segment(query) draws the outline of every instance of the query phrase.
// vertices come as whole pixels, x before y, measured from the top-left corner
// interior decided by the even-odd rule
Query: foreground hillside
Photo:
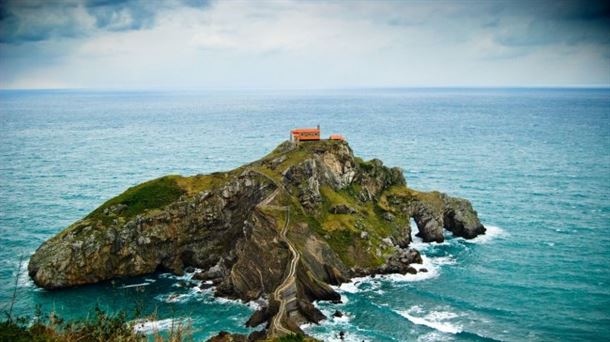
[[[250,300],[266,298],[268,305],[253,315],[247,323],[251,326],[265,325],[252,339],[281,336],[300,331],[299,325],[305,322],[318,322],[325,317],[311,303],[316,300],[340,300],[340,296],[328,285],[337,285],[353,277],[373,274],[419,272],[413,264],[421,263],[420,253],[408,247],[411,241],[410,219],[414,218],[423,241],[443,241],[443,228],[465,238],[472,238],[485,232],[471,204],[466,200],[435,192],[423,193],[408,188],[400,169],[385,167],[380,160],[364,161],[354,156],[347,143],[339,141],[321,141],[296,144],[285,142],[264,158],[231,171],[188,177],[168,176],[143,183],[108,201],[91,213],[41,245],[29,261],[29,274],[38,286],[53,289],[93,283],[118,277],[142,275],[161,269],[180,274],[190,267],[201,269],[196,278],[213,282],[217,296]]]

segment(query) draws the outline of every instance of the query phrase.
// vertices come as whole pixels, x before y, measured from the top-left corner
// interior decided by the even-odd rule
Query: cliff
[[[297,144],[285,142],[264,158],[231,171],[190,177],[168,176],[143,183],[108,201],[91,213],[41,245],[29,261],[29,274],[37,285],[49,289],[55,289],[98,282],[121,276],[143,275],[161,269],[180,274],[187,266],[202,269],[196,278],[214,282],[216,295],[248,301],[263,297],[270,304],[253,315],[247,323],[252,327],[266,322],[264,331],[253,337],[273,337],[300,331],[299,323],[318,322],[325,317],[311,303],[316,300],[339,300],[340,296],[329,286],[348,281],[351,277],[372,274],[417,272],[409,264],[422,262],[418,252],[408,247],[411,241],[410,218],[414,219],[424,241],[443,241],[443,228],[465,238],[471,238],[486,232],[469,201],[437,192],[423,193],[408,188],[400,169],[385,167],[380,160],[364,161],[354,156],[347,143],[339,141],[320,141]]]

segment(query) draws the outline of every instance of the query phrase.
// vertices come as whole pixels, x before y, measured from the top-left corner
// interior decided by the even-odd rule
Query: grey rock
[[[395,220],[395,216],[392,214],[388,212],[384,212],[381,217],[387,221],[392,222]]]
[[[329,210],[332,214],[351,214],[356,213],[356,210],[349,206],[345,204],[339,204],[331,207]]]

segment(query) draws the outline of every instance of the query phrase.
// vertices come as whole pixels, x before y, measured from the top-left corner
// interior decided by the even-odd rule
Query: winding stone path
[[[287,238],[286,235],[290,220],[290,208],[286,207],[286,219],[285,224],[281,232],[281,237],[287,244],[291,252],[292,256],[289,266],[289,270],[282,284],[274,291],[273,296],[275,300],[279,302],[279,307],[278,311],[271,321],[270,334],[274,336],[294,333],[283,325],[283,319],[287,314],[287,305],[295,300],[296,300],[296,268],[300,259],[300,254]]]
[[[289,264],[288,271],[283,281],[276,289],[273,293],[273,298],[279,303],[279,307],[278,311],[273,318],[270,325],[269,336],[279,336],[292,334],[294,332],[284,326],[284,317],[288,316],[290,311],[296,310],[295,304],[297,299],[296,296],[297,291],[296,284],[296,269],[300,259],[300,254],[286,235],[290,222],[290,206],[275,206],[269,205],[281,190],[285,190],[284,187],[269,176],[255,170],[249,170],[263,176],[271,181],[277,186],[276,190],[257,206],[264,207],[272,209],[285,210],[285,223],[280,233],[280,237],[287,245],[292,255],[292,258]],[[289,303],[291,307],[288,309]]]

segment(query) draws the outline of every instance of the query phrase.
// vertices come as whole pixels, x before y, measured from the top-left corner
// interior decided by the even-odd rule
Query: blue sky
[[[319,88],[432,86],[610,86],[610,1],[346,1],[331,2],[298,0],[292,1],[126,0],[1,0],[0,5],[0,88],[190,89],[195,88]]]

